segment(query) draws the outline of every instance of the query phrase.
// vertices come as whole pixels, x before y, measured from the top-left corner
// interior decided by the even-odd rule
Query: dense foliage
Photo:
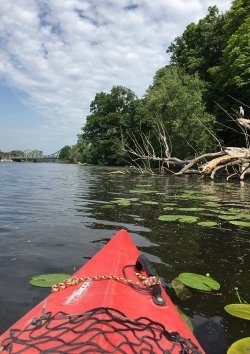
[[[175,67],[166,67],[159,70],[155,75],[152,86],[148,90],[146,94],[144,103],[146,108],[148,118],[152,121],[157,121],[159,118],[163,123],[168,133],[171,146],[171,154],[180,158],[186,158],[194,155],[195,152],[202,153],[207,151],[214,146],[214,142],[209,132],[213,132],[214,117],[206,112],[203,97],[205,90],[204,85],[197,75],[189,75],[179,70]]]
[[[0,159],[4,159],[19,158],[29,158],[38,159],[43,157],[43,152],[39,150],[23,150],[25,151],[19,150],[14,150],[7,152],[2,152],[0,149]]]
[[[205,112],[205,106],[203,101],[204,85],[197,75],[193,76],[184,73],[176,68],[166,67],[159,70],[154,77],[153,83],[147,91],[143,99],[139,100],[131,90],[121,86],[114,86],[109,93],[102,92],[97,94],[90,107],[90,112],[82,133],[79,137],[77,145],[81,153],[81,161],[90,163],[115,165],[128,163],[129,157],[125,147],[134,148],[137,143],[143,144],[143,136],[147,136],[148,140],[157,152],[155,131],[157,130],[157,123],[162,122],[170,138],[171,153],[181,157],[193,156],[194,151],[205,152],[212,146],[209,130],[213,130],[214,117]]]
[[[175,39],[168,48],[167,52],[171,54],[171,64],[181,66],[188,74],[199,74],[200,77],[206,81],[212,80],[208,70],[208,69],[215,66],[220,65],[222,58],[222,51],[224,46],[226,33],[224,33],[225,15],[219,14],[218,7],[214,6],[208,9],[209,14],[199,21],[198,24],[192,23],[187,26],[183,34]]]
[[[220,14],[216,6],[210,7],[207,15],[196,24],[192,23],[188,25],[184,32],[181,36],[177,37],[167,50],[171,57],[171,63],[183,68],[189,74],[197,73],[204,81],[207,86],[208,90],[206,97],[206,101],[209,111],[215,114],[218,124],[218,135],[226,145],[231,145],[242,146],[243,140],[240,134],[236,134],[232,130],[233,126],[226,114],[219,109],[215,102],[219,103],[224,109],[232,112],[232,108],[238,110],[239,104],[236,100],[247,104],[250,93],[250,4],[249,0],[234,0],[229,11],[224,14]],[[235,100],[230,99],[232,96]]]
[[[87,118],[85,126],[83,128],[83,134],[79,137],[81,145],[85,144],[85,158],[87,162],[107,164],[119,164],[126,159],[126,153],[123,148],[123,140],[133,131],[134,125],[134,120],[137,102],[137,98],[131,90],[121,86],[114,86],[109,94],[103,92],[96,94],[96,95],[90,106],[90,114]]]
[[[159,141],[155,133],[159,122],[163,125],[167,133],[169,147],[171,155],[181,158],[188,158],[205,152],[217,150],[215,145],[220,140],[222,144],[229,145],[242,146],[243,142],[242,135],[238,134],[231,130],[233,123],[225,112],[219,107],[221,106],[230,113],[235,114],[242,102],[247,105],[250,92],[249,87],[250,77],[250,0],[234,0],[230,9],[224,14],[220,13],[216,6],[209,7],[207,15],[196,23],[189,24],[181,35],[172,42],[167,51],[170,55],[170,66],[162,68],[155,74],[152,85],[148,89],[142,99],[138,99],[131,89],[120,86],[114,86],[109,93],[102,92],[97,93],[90,106],[90,113],[75,146],[63,148],[60,155],[61,159],[68,162],[80,161],[89,163],[114,165],[127,163],[129,157],[127,151],[135,148],[137,144],[142,145],[147,141],[156,153],[161,152],[162,147],[158,145]]]

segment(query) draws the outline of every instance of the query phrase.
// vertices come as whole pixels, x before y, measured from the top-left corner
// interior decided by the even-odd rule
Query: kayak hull
[[[126,230],[120,230],[97,254],[75,273],[72,277],[76,278],[83,277],[88,279],[66,288],[52,293],[44,300],[27,313],[8,330],[0,336],[0,343],[6,341],[10,334],[10,329],[23,329],[27,327],[34,318],[40,318],[41,314],[48,313],[54,314],[62,312],[72,316],[76,316],[81,313],[85,313],[97,308],[106,309],[114,309],[123,313],[129,319],[137,319],[141,317],[147,317],[153,322],[159,322],[166,328],[168,332],[178,332],[180,336],[191,340],[199,350],[197,353],[205,353],[202,349],[189,328],[183,320],[178,311],[165,291],[162,288],[162,296],[165,301],[165,305],[161,306],[155,304],[150,291],[141,290],[117,280],[98,280],[103,276],[115,276],[119,278],[125,278],[130,280],[134,283],[138,282],[138,278],[134,266],[140,254],[137,248]],[[112,342],[117,342],[119,340],[119,334],[113,333]],[[69,331],[66,336],[66,341],[72,339],[74,335]],[[43,350],[48,349],[47,343],[39,345]],[[109,348],[105,348],[107,353],[113,348],[113,344],[109,344]],[[33,349],[25,352],[35,353],[40,351]],[[180,353],[180,349],[176,348],[171,352],[176,353]],[[130,353],[130,348],[126,347],[125,353]],[[98,346],[103,339],[98,338]],[[80,349],[75,352],[78,353],[85,352]],[[20,349],[19,344],[15,344],[17,349]],[[107,315],[102,315],[103,319]],[[91,352],[95,352],[94,348]]]

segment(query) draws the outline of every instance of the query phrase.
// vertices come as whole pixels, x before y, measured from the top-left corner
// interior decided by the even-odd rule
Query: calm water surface
[[[138,247],[147,254],[177,304],[191,318],[195,334],[208,354],[224,354],[231,343],[237,339],[250,336],[249,321],[231,317],[223,309],[226,304],[238,302],[233,287],[238,287],[242,297],[249,301],[249,247],[249,228],[236,226],[218,217],[219,212],[237,207],[250,215],[250,183],[233,182],[229,184],[202,180],[196,177],[148,177],[116,174],[110,174],[111,169],[86,166],[38,163],[0,163],[0,278],[1,282],[0,301],[0,332],[2,332],[28,310],[48,294],[49,290],[33,287],[27,283],[31,276],[43,273],[58,272],[72,273],[97,252],[114,233],[121,228],[126,228],[132,235]],[[180,272],[210,273],[221,285],[220,293],[213,295],[199,293],[189,300],[181,301],[176,298],[171,286],[171,282]],[[164,222],[158,220],[159,216],[165,214],[181,214],[197,216],[200,221],[209,220],[218,222],[218,227],[209,228],[200,226],[196,223]],[[136,198],[129,206],[114,205],[115,198]],[[179,208],[202,207],[203,211],[184,211]],[[159,203],[153,205],[144,203],[152,201]],[[106,206],[113,204],[113,209]]]

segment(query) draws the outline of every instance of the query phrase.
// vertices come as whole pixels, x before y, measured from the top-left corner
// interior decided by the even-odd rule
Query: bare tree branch
[[[131,144],[125,144],[124,147],[129,154],[133,164],[142,173],[147,173],[154,174],[154,170],[158,163],[158,172],[163,173],[166,171],[173,173],[177,176],[185,174],[200,174],[204,176],[209,176],[212,180],[220,172],[224,171],[227,175],[227,180],[236,176],[242,181],[246,175],[250,173],[250,152],[249,135],[247,130],[250,130],[250,120],[239,116],[239,112],[234,109],[234,115],[230,114],[217,103],[215,102],[226,114],[234,123],[238,125],[242,133],[232,128],[232,130],[245,136],[246,147],[222,147],[220,140],[198,119],[202,127],[208,131],[212,137],[217,142],[221,149],[220,151],[202,154],[192,159],[186,160],[182,160],[176,157],[171,156],[172,147],[170,138],[162,120],[159,119],[156,123],[156,126],[152,134],[146,135],[140,127],[139,132],[131,134],[130,138]],[[157,148],[160,152],[157,157],[156,148],[152,141],[157,141],[159,148]],[[192,147],[192,145],[187,140],[186,143]],[[199,153],[194,149],[196,155]]]

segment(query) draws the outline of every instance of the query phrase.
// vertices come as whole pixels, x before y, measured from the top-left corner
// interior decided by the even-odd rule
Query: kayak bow
[[[162,287],[154,269],[145,256],[140,253],[126,230],[120,230],[101,250],[69,279],[52,287],[53,292],[43,301],[26,314],[4,333],[0,337],[0,352],[5,353],[121,353],[127,354],[134,353],[160,353],[203,354],[204,352],[195,337]]]

